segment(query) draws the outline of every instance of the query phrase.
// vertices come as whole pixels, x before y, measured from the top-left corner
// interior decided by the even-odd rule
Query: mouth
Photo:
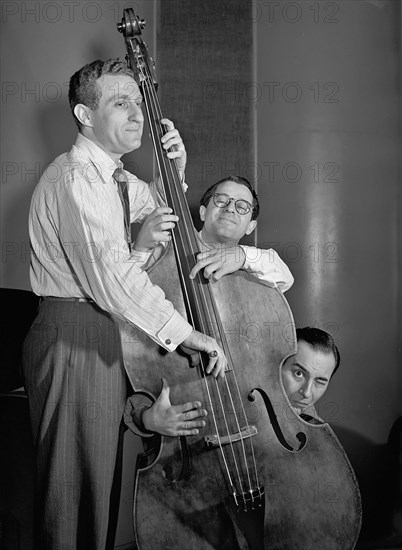
[[[308,403],[298,402],[292,402],[292,406],[297,409],[305,410],[306,409],[310,406]]]
[[[226,222],[232,224],[236,224],[236,222],[233,218],[226,216],[220,216],[219,219],[222,222]]]
[[[133,121],[131,121],[131,125],[125,128],[125,130],[131,132],[135,132],[142,131],[143,127],[144,126],[140,123]]]

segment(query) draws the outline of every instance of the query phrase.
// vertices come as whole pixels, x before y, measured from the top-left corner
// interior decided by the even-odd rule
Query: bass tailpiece
[[[264,487],[260,487],[249,492],[239,493],[235,492],[232,496],[227,499],[231,514],[248,543],[250,550],[264,550],[264,528],[265,506],[265,494]]]

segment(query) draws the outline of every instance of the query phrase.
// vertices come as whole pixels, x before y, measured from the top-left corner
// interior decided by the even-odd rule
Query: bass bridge
[[[236,433],[224,436],[214,435],[205,436],[204,439],[206,446],[210,448],[214,448],[233,443],[252,437],[258,434],[258,431],[256,427],[252,425],[248,425],[240,429],[240,431]]]

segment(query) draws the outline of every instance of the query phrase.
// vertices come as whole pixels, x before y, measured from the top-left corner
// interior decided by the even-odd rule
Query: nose
[[[231,198],[230,198],[228,203],[225,207],[225,211],[226,210],[230,212],[234,212],[235,210],[235,200],[237,199]]]
[[[139,105],[134,102],[130,104],[130,110],[129,119],[135,121],[139,123],[143,123],[144,119],[143,111]]]
[[[311,397],[312,395],[312,381],[307,381],[300,389],[299,391],[304,398],[306,399]]]

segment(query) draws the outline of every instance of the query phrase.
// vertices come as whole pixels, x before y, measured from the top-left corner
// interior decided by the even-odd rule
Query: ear
[[[202,205],[199,208],[199,213],[201,221],[203,221],[204,223],[205,219],[206,207]]]
[[[91,113],[91,109],[88,107],[82,104],[77,104],[74,109],[74,113],[76,117],[80,122],[83,126],[93,127],[92,126]]]
[[[250,221],[247,227],[245,234],[247,235],[251,234],[254,230],[257,224],[257,221],[255,220],[251,220],[253,221]]]

